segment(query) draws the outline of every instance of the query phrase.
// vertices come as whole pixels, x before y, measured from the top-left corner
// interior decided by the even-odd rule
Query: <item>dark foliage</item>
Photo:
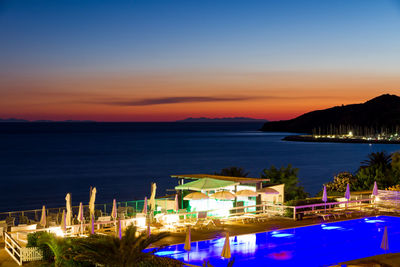
[[[233,166],[228,168],[224,168],[218,173],[214,173],[217,175],[225,176],[238,177],[247,177],[249,173],[244,171],[244,169],[240,167],[237,167]]]
[[[270,184],[285,184],[285,191],[284,200],[287,201],[295,199],[304,199],[309,195],[305,192],[303,187],[299,185],[298,172],[298,168],[293,168],[290,164],[286,167],[282,167],[279,169],[272,165],[269,169],[264,169],[261,175],[262,178],[266,178],[270,179]]]

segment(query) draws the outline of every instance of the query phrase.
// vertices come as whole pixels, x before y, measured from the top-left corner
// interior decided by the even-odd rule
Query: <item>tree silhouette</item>
[[[224,168],[219,172],[221,173],[216,173],[214,174],[224,176],[239,177],[247,177],[249,173],[250,172],[245,172],[243,168],[239,167],[231,166],[233,167]]]
[[[374,167],[381,167],[383,170],[390,169],[392,160],[391,155],[384,151],[380,152],[374,152],[369,154],[367,159],[361,162],[361,168]]]

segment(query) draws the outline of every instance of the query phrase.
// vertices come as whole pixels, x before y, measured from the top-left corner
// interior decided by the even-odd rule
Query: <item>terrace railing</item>
[[[328,212],[339,208],[360,209],[367,206],[371,206],[371,201],[372,203],[373,198],[368,198],[366,199],[362,199],[346,201],[335,202],[323,203],[314,204],[298,206],[287,206],[288,208],[292,208],[293,210],[293,219],[295,220],[299,217],[301,217],[305,215],[318,213],[327,211]]]
[[[31,221],[40,221],[42,209],[41,209],[24,210],[20,211],[16,211],[0,212],[0,221],[4,220],[8,217],[15,218],[14,225],[29,223]],[[118,213],[123,214],[126,216],[132,216],[138,213],[142,212],[144,205],[144,200],[136,200],[134,201],[125,201],[117,202]],[[97,217],[109,215],[111,214],[113,203],[112,202],[108,203],[100,204],[95,204],[96,216]],[[61,219],[62,211],[67,208],[66,207],[48,208],[46,206],[46,214],[50,220],[54,220],[59,223]],[[156,205],[165,211],[169,209],[173,200],[163,199],[156,199]],[[85,217],[89,217],[89,205],[83,205]],[[79,208],[79,206],[72,206],[72,210],[73,216],[77,216]]]
[[[21,266],[24,262],[41,260],[43,257],[41,250],[40,250],[36,247],[23,247],[18,244],[11,236],[7,231],[4,235],[5,247],[5,249],[10,256],[17,262],[17,264]]]
[[[400,191],[384,190],[378,190],[378,196],[376,199],[376,203],[379,204],[389,206],[394,206],[399,207],[400,205]]]

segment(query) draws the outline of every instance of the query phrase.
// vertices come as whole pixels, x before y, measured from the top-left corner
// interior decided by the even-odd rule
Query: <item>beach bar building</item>
[[[213,215],[220,216],[228,216],[229,210],[234,207],[247,206],[251,206],[264,203],[282,204],[284,201],[284,184],[280,185],[268,186],[269,179],[260,178],[235,177],[204,174],[191,174],[189,175],[171,175],[172,178],[177,178],[179,185],[175,187],[180,200],[181,208],[185,208],[189,211],[206,211],[215,210]],[[202,194],[191,194],[197,192]],[[194,196],[192,199],[190,196]]]

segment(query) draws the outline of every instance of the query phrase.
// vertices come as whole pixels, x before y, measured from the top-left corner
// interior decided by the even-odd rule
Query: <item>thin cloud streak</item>
[[[118,101],[106,102],[105,104],[121,106],[146,106],[151,105],[174,104],[185,103],[204,102],[221,102],[238,101],[242,101],[254,99],[258,97],[210,97],[204,96],[206,97],[200,96],[202,97],[194,96],[189,96],[187,97],[173,97],[151,98],[147,98],[138,100],[126,101]]]
[[[173,104],[190,103],[213,102],[236,102],[252,100],[278,100],[285,99],[290,100],[313,99],[325,99],[331,97],[323,96],[254,96],[250,97],[246,96],[232,96],[228,97],[218,96],[184,96],[182,97],[169,97],[151,98],[147,98],[135,100],[122,100],[108,101],[96,102],[96,104],[103,104],[115,106],[145,106],[156,105]]]

